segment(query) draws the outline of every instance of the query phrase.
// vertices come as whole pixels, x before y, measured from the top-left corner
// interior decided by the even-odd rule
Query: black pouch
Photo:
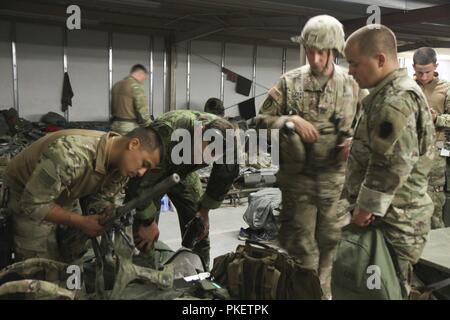
[[[11,214],[9,210],[5,208],[1,208],[0,211],[0,270],[7,266],[13,263],[13,256],[12,235],[12,223]]]

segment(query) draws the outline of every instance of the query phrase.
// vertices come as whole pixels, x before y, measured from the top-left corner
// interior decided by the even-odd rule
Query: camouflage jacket
[[[174,148],[179,144],[178,140],[172,142],[172,135],[175,130],[180,129],[186,129],[193,138],[194,134],[195,122],[203,127],[208,125],[213,121],[221,118],[215,115],[203,112],[187,110],[178,110],[163,114],[152,123],[151,127],[157,131],[161,138],[163,143],[164,154],[163,159],[159,166],[157,175],[158,181],[174,173],[179,174],[182,179],[188,174],[208,165],[206,163],[194,164],[194,162],[189,162],[192,164],[175,164],[172,157],[179,154]],[[199,205],[203,208],[212,209],[218,208],[221,204],[224,198],[239,172],[239,164],[222,164],[214,163],[208,182],[205,193],[201,197]],[[142,178],[140,183],[141,189],[145,188],[155,183],[155,172],[148,171]],[[138,218],[143,219],[153,218],[156,208],[152,206],[138,213]],[[237,152],[237,144],[234,144],[233,152]],[[195,151],[192,148],[191,160],[194,156]],[[189,146],[197,147],[189,141]],[[229,122],[230,129],[234,127]]]
[[[45,136],[32,144],[12,159],[5,172],[5,182],[9,187],[22,194],[21,205],[23,210],[31,219],[39,221],[43,220],[55,203],[61,205],[69,204],[78,199],[86,197],[86,203],[102,203],[103,207],[113,201],[115,196],[124,188],[127,178],[121,176],[117,170],[112,171],[108,169],[108,159],[112,143],[112,137],[118,134],[96,131],[72,129],[59,131]]]
[[[146,126],[151,123],[148,104],[144,89],[141,83],[131,76],[129,76],[124,79],[114,84],[111,94],[112,100],[111,109],[113,120],[124,120],[135,121],[142,126]]]
[[[349,203],[364,209],[383,219],[387,223],[396,227],[403,232],[413,235],[422,235],[429,231],[430,220],[433,210],[433,204],[427,193],[427,177],[433,161],[435,146],[435,131],[425,97],[419,87],[408,75],[404,68],[393,72],[377,85],[363,101],[364,112],[358,122],[356,128],[347,168],[346,190]]]
[[[437,114],[435,124],[437,132],[437,141],[445,141],[445,136],[443,131],[442,133],[442,129],[446,129],[450,128],[450,82],[445,81],[435,77],[429,84],[423,85],[417,81],[417,82],[423,91],[427,99],[429,107],[435,110]]]
[[[324,87],[320,85],[319,81],[313,76],[309,64],[290,71],[283,75],[279,81],[270,91],[260,110],[257,120],[257,128],[279,128],[285,121],[289,115],[298,115],[313,124],[319,130],[320,138],[314,145],[314,161],[317,165],[324,156],[331,154],[336,147],[353,134],[352,125],[356,112],[361,109],[359,105],[362,97],[366,95],[359,87],[352,77],[348,75],[346,69],[336,65],[332,75]]]

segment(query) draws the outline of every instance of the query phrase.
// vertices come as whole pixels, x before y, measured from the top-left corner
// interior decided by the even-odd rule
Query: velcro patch
[[[50,188],[55,184],[56,180],[55,178],[50,175],[49,175],[47,171],[43,169],[42,168],[38,174],[38,178],[42,185],[48,188]]]
[[[379,137],[383,139],[386,139],[391,135],[393,131],[393,127],[392,123],[388,121],[385,121],[381,123],[379,127]]]
[[[375,152],[379,154],[385,154],[393,146],[403,133],[407,125],[408,118],[406,117],[404,113],[392,107],[387,106],[381,109],[376,115],[374,127],[372,135],[372,147]]]

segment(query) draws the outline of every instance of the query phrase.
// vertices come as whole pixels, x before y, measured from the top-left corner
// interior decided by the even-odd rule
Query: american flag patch
[[[280,91],[275,87],[272,87],[269,91],[268,93],[270,97],[271,96],[274,101],[279,102],[279,101],[282,97],[282,95]]]

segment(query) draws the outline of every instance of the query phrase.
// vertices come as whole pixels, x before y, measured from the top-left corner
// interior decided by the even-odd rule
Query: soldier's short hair
[[[126,137],[131,138],[129,139],[135,138],[139,139],[139,140],[143,149],[150,151],[153,151],[159,148],[161,151],[161,158],[163,155],[163,144],[161,138],[157,132],[151,127],[147,126],[148,127],[139,127],[133,130],[126,134]]]
[[[209,98],[205,104],[204,109],[204,111],[210,113],[223,117],[225,112],[224,105],[223,107],[223,103],[220,99],[216,98]]]
[[[435,50],[433,48],[429,47],[422,47],[418,49],[414,52],[413,59],[413,63],[416,64],[421,65],[436,64],[437,62],[437,54]]]
[[[148,70],[147,69],[144,65],[140,64],[137,64],[133,65],[130,71],[130,73],[133,73],[137,71],[142,71],[146,73],[147,74],[148,74]]]
[[[371,24],[363,27],[351,34],[347,40],[346,46],[352,45],[356,43],[361,53],[366,56],[370,56],[375,54],[382,53],[386,54],[390,58],[397,60],[397,42],[396,37],[392,30],[385,26],[380,24]]]

